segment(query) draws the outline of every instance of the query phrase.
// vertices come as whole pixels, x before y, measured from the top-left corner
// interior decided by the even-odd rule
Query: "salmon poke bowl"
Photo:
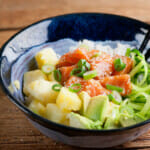
[[[54,17],[43,20],[29,26],[18,33],[5,43],[1,50],[0,77],[2,88],[11,101],[17,105],[24,113],[32,124],[41,131],[45,135],[54,139],[70,145],[82,147],[97,147],[101,148],[119,145],[134,139],[144,133],[149,129],[150,115],[150,66],[148,56],[149,45],[148,43],[142,51],[140,47],[149,29],[149,25],[145,23],[132,19],[115,15],[90,13],[80,13],[78,14],[72,14]]]

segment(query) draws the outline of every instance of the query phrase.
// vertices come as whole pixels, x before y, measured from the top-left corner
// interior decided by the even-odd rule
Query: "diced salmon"
[[[120,87],[124,89],[122,93],[120,94],[124,96],[130,94],[132,89],[130,78],[130,76],[126,74],[123,75],[119,75],[106,77],[105,78],[100,80],[101,85],[105,87],[106,87],[107,83],[108,84]]]
[[[80,48],[76,49],[74,52],[73,50],[72,57],[73,57],[77,59],[77,63],[80,59],[82,59],[88,60],[89,59],[88,54],[88,50],[84,48]]]
[[[115,75],[119,75],[126,74],[130,72],[133,66],[133,60],[130,58],[129,57],[116,55],[116,56],[113,57],[113,61],[114,60],[118,58],[120,58],[126,65],[126,67],[121,71],[116,71],[114,65],[113,66],[113,73],[111,74]]]
[[[58,64],[57,63],[57,68],[60,67],[66,66],[70,66],[76,64],[80,59],[84,59],[88,60],[89,59],[88,54],[88,53],[87,49],[83,48],[78,48],[72,52],[69,52],[61,56],[61,57]]]
[[[65,84],[66,87],[70,87],[71,85],[76,83],[80,83],[82,88],[81,88],[80,92],[83,91],[87,92],[91,97],[99,95],[106,95],[110,93],[110,91],[101,86],[101,83],[100,85],[99,81],[93,79],[87,80],[85,80],[79,77],[72,76],[72,77],[69,78],[69,79]]]
[[[113,68],[113,61],[112,57],[104,52],[101,52],[100,56],[91,58],[89,61],[89,62],[91,66],[91,70],[96,70],[98,74],[96,78],[94,79],[98,79],[98,80],[103,78],[112,74]]]
[[[57,63],[56,68],[68,66],[74,65],[76,63],[76,59],[72,58],[71,56],[71,52],[69,52],[61,56],[61,58],[59,60],[58,65]]]
[[[61,77],[61,82],[62,84],[67,81],[70,77],[70,74],[73,69],[76,68],[76,65],[72,65],[74,66],[68,66],[59,68],[60,71],[62,76]]]

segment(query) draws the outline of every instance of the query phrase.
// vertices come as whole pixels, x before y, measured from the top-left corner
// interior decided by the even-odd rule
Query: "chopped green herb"
[[[123,92],[123,88],[116,86],[108,84],[107,83],[106,88],[109,90],[114,90],[119,92]]]
[[[76,84],[72,84],[69,88],[70,91],[73,92],[77,93],[78,92],[81,90],[81,84],[79,83],[74,83]]]
[[[54,67],[55,66],[51,65],[46,64],[48,65],[43,65],[42,68],[43,73],[48,74],[50,74],[52,71],[53,73]]]
[[[83,78],[86,80],[91,79],[97,76],[97,71],[95,70],[91,70],[93,71],[87,71],[87,72],[83,74]]]
[[[53,90],[56,91],[60,91],[60,90],[62,86],[63,85],[58,84],[54,84],[52,87]]]
[[[114,60],[114,66],[116,71],[122,71],[126,66],[125,62],[124,64],[123,61],[119,58],[118,58]]]
[[[62,75],[61,74],[60,70],[56,69],[58,70],[54,70],[54,77],[56,81],[60,82],[61,80]]]

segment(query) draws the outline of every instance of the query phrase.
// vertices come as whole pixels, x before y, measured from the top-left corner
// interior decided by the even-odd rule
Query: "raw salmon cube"
[[[79,62],[78,61],[81,59],[85,59],[88,60],[89,59],[88,54],[88,53],[87,49],[83,48],[79,48],[73,51],[74,52],[69,52],[61,56],[61,57],[58,64],[57,65],[57,69],[59,67],[66,66],[70,66],[75,64]]]
[[[126,74],[122,75],[120,75],[105,77],[105,78],[100,80],[101,85],[105,87],[106,87],[107,83],[108,84],[120,87],[124,89],[122,93],[120,94],[123,96],[130,94],[132,89],[131,85],[130,76]]]
[[[96,70],[98,74],[96,78],[94,79],[98,79],[98,80],[103,78],[112,74],[113,68],[113,61],[112,57],[104,52],[101,52],[100,56],[91,58],[89,61],[89,62],[91,66],[91,70]]]
[[[69,79],[65,84],[66,87],[70,87],[72,84],[79,83],[81,84],[81,88],[80,92],[83,91],[87,92],[91,97],[99,95],[106,95],[110,93],[110,91],[109,91],[103,87],[101,85],[99,82],[99,81],[93,79],[87,80],[85,80],[79,77],[72,76],[72,77],[69,78]]]
[[[121,71],[116,71],[114,65],[113,63],[113,73],[111,74],[116,75],[126,74],[130,72],[133,66],[133,60],[130,58],[129,57],[116,55],[116,56],[113,57],[113,61],[114,60],[118,58],[120,58],[126,65],[126,67]]]
[[[70,74],[73,69],[76,68],[76,65],[71,66],[63,67],[59,68],[60,71],[62,76],[61,77],[61,82],[63,83],[69,79],[70,78]]]

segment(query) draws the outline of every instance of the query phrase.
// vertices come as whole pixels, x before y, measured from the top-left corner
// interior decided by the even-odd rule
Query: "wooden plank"
[[[149,12],[150,8],[150,1],[136,0],[124,0],[126,1],[118,0],[108,0],[110,1],[104,0],[87,0],[89,1],[83,0],[73,0],[75,1],[69,0],[25,0],[27,1],[19,0],[0,0],[0,7],[1,5],[0,14],[0,29],[14,28],[18,28],[26,26],[32,23],[41,19],[53,16],[67,13],[82,12],[101,12],[117,14],[128,16],[145,21],[150,22]]]
[[[9,31],[0,31],[0,47],[13,35],[20,30],[11,30]]]

